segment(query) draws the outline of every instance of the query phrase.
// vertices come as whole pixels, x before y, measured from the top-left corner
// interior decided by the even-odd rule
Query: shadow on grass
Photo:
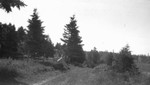
[[[21,77],[19,73],[14,69],[10,68],[2,67],[0,69],[0,85],[28,85],[28,84],[21,82],[17,81],[16,79],[17,77]]]

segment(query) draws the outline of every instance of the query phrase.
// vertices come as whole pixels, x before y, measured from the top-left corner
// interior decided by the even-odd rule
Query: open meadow
[[[109,70],[109,66],[105,65],[106,64],[101,64],[93,68],[82,67],[78,67],[70,65],[70,70],[62,72],[58,70],[55,70],[50,63],[52,61],[38,61],[29,59],[23,60],[2,59],[1,59],[0,62],[0,85],[149,85],[150,81],[150,75],[145,74],[141,74],[138,76],[131,77],[126,74],[119,74]],[[138,62],[138,66],[141,72],[150,72],[149,67],[150,65],[148,64],[139,64]]]

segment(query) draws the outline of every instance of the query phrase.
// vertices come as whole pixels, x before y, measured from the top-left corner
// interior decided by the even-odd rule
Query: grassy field
[[[19,84],[24,85],[31,85],[36,82],[47,79],[48,78],[52,76],[55,76],[60,73],[59,71],[55,71],[52,67],[47,64],[47,65],[42,64],[42,62],[36,61],[31,59],[21,60],[4,59],[0,59],[0,85],[21,85]]]
[[[121,74],[113,72],[114,71],[107,70],[108,68],[109,67],[103,64],[102,64],[98,66],[93,69],[89,68],[85,68],[75,67],[73,68],[69,71],[53,78],[51,78],[42,83],[37,83],[34,85],[149,85],[150,81],[150,77],[148,77],[145,75],[132,76],[132,77],[127,74]]]
[[[107,65],[103,64],[100,65],[92,69],[93,68],[83,68],[72,66],[69,67],[71,68],[69,71],[65,72],[55,71],[51,64],[53,62],[48,60],[45,61],[28,59],[24,60],[20,60],[4,59],[0,59],[0,85],[149,85],[150,81],[150,77],[147,75],[140,74],[142,75],[131,77],[127,75],[129,74],[121,74],[115,73],[109,70],[107,70],[109,67]],[[150,72],[150,64],[147,64],[137,63],[137,67],[138,66],[140,71],[143,72]]]

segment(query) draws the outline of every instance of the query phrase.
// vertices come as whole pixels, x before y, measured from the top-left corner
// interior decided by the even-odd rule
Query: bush
[[[7,72],[6,75],[8,72],[12,72],[17,75],[17,73],[21,76],[31,76],[36,74],[43,73],[48,71],[52,71],[52,67],[50,66],[46,66],[42,64],[41,65],[38,61],[30,60],[32,59],[28,60],[19,60],[5,59],[1,59],[0,62],[0,68],[1,72],[5,72],[3,71]]]
[[[12,68],[5,67],[1,67],[0,70],[0,82],[4,81],[2,82],[7,81],[14,80],[15,78],[20,76],[21,75],[17,72],[18,71]]]
[[[142,74],[131,76],[133,75],[131,75],[127,72],[123,73],[119,73],[112,70],[111,67],[105,64],[101,64],[101,65],[95,67],[92,71],[93,75],[94,74],[91,79],[92,80],[88,80],[93,82],[89,85],[149,85],[150,81],[150,76]]]
[[[53,68],[56,70],[64,71],[68,69],[65,69],[63,64],[61,63],[56,63],[58,64],[53,64]]]
[[[134,59],[131,54],[131,51],[129,51],[129,47],[127,44],[127,46],[123,48],[120,52],[118,56],[116,56],[114,61],[113,64],[113,68],[116,72],[123,73],[129,72],[130,74],[134,74],[138,73],[138,70],[134,62]]]
[[[11,61],[13,60],[9,59],[8,61],[0,61],[0,82],[4,82],[13,81],[15,78],[20,77],[21,77],[21,76],[17,69],[16,70],[14,66],[13,68]]]
[[[92,49],[91,51],[86,53],[86,63],[88,67],[92,67],[92,68],[100,64],[100,57],[99,53],[96,49],[95,47],[93,51]]]
[[[102,59],[104,63],[110,66],[112,66],[113,60],[113,55],[114,57],[113,53],[107,53],[102,55]]]

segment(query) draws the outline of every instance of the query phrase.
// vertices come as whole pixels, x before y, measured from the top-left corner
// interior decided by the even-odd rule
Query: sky
[[[128,43],[133,54],[146,54],[150,53],[150,0],[21,0],[25,2],[28,6],[24,7],[19,10],[16,8],[13,9],[13,12],[9,13],[7,13],[3,10],[0,9],[0,21],[4,23],[8,23],[10,22],[16,26],[17,28],[21,26],[22,26],[27,29],[28,23],[28,19],[31,19],[31,15],[33,14],[33,9],[36,8],[40,17],[40,18],[43,22],[42,26],[45,26],[45,34],[49,35],[53,43],[55,44],[58,42],[64,43],[59,39],[61,38],[64,31],[64,26],[70,22],[70,17],[74,15],[75,14],[76,15],[77,25],[79,26],[78,30],[80,30],[80,34],[79,34],[82,38],[83,42],[81,43],[84,44],[83,49],[87,51],[91,50],[95,47],[100,51],[118,52]]]

